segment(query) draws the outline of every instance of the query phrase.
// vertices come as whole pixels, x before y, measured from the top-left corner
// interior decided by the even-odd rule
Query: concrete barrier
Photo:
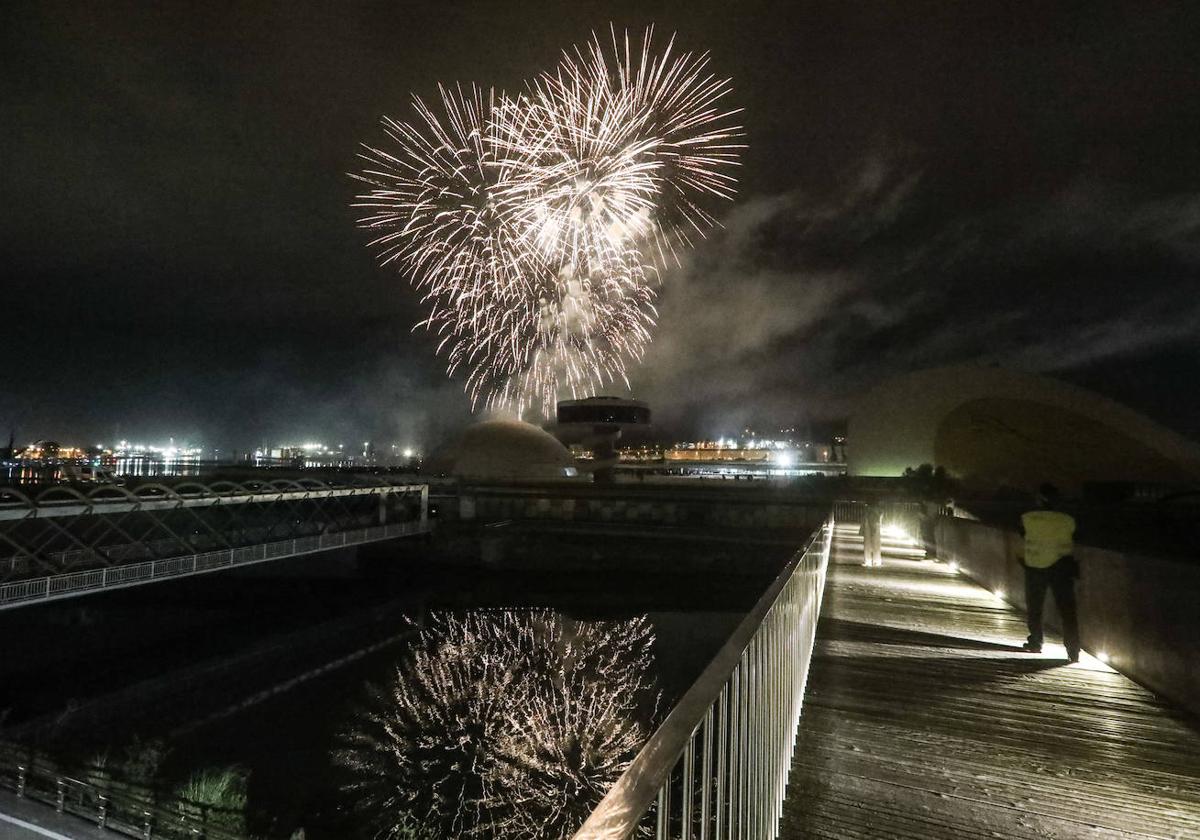
[[[1112,667],[1192,713],[1200,716],[1200,565],[1079,545],[1075,547],[1082,574],[1077,586],[1082,647],[1092,655],[1107,654]],[[1023,570],[1015,559],[1022,535],[968,519],[941,517],[936,526],[938,552],[942,561],[955,561],[966,575],[992,591],[1002,591],[1006,601],[1025,610]],[[1061,632],[1061,624],[1051,596],[1047,594],[1046,625]]]
[[[828,517],[831,502],[819,499],[775,497],[747,492],[684,492],[675,488],[647,491],[643,488],[619,488],[617,492],[569,485],[555,488],[465,488],[460,491],[455,505],[448,506],[448,518],[485,523],[499,521],[602,522],[666,526],[769,530],[786,529],[810,532]]]

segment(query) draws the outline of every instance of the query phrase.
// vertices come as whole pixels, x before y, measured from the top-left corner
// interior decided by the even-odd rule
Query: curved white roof
[[[434,459],[450,475],[472,481],[535,481],[559,479],[572,475],[575,464],[570,452],[554,437],[534,425],[514,420],[486,420],[469,426]]]
[[[915,372],[891,379],[872,389],[859,400],[848,426],[847,463],[851,474],[896,476],[923,463],[946,466],[951,472],[975,471],[1000,473],[976,477],[1013,482],[1040,472],[1048,480],[1070,485],[1093,480],[1175,480],[1200,478],[1200,446],[1125,406],[1084,389],[1041,376],[993,367],[953,366]]]

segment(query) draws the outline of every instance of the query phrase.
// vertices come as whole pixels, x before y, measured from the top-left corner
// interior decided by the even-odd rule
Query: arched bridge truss
[[[0,609],[212,571],[428,532],[428,485],[364,484],[334,485],[313,479],[237,483],[232,481],[143,484],[133,488],[106,484],[86,490],[64,485],[48,488],[33,496],[13,488],[0,489]]]

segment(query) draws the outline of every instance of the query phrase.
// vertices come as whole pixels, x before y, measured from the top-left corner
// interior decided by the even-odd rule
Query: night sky
[[[409,330],[419,317],[416,296],[401,277],[375,266],[352,210],[357,143],[377,139],[380,115],[407,116],[409,92],[432,94],[438,81],[476,81],[513,90],[595,29],[655,25],[687,48],[711,50],[714,69],[732,78],[748,136],[739,199],[723,209],[724,227],[664,281],[656,343],[632,375],[635,395],[650,401],[663,428],[682,435],[843,417],[855,392],[892,373],[950,362],[998,363],[1058,376],[1120,399],[1194,438],[1200,435],[1200,7],[1193,3],[666,3],[393,3],[7,4],[0,32],[0,236],[4,326],[0,333],[0,432],[80,443],[177,438],[234,448],[307,439],[430,444],[469,417],[460,382],[446,380],[431,337]]]

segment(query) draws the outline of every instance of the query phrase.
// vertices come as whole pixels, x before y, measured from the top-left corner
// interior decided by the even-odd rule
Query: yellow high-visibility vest
[[[1074,554],[1074,534],[1077,525],[1074,518],[1062,512],[1047,510],[1029,511],[1021,516],[1025,535],[1025,565],[1037,568],[1047,568],[1063,557]]]

